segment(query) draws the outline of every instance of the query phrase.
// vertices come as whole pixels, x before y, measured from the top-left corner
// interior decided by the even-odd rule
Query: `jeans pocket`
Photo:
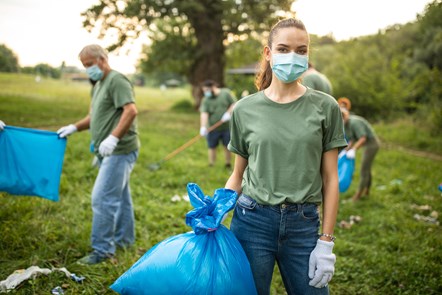
[[[241,194],[237,201],[237,205],[243,209],[252,210],[256,207],[257,203],[255,200],[246,195],[242,194]]]
[[[307,204],[309,205],[304,205],[302,209],[302,214],[303,218],[310,220],[313,220],[319,218],[319,213],[318,206],[314,204]]]

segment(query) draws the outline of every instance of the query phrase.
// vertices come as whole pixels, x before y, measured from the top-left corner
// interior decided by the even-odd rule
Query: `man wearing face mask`
[[[60,128],[57,132],[60,138],[66,137],[77,131],[90,130],[94,152],[99,160],[99,171],[92,192],[92,204],[93,216],[91,240],[93,251],[78,261],[82,264],[94,264],[99,263],[114,255],[117,246],[123,248],[130,246],[134,243],[134,215],[129,185],[130,176],[138,155],[140,145],[138,137],[136,121],[137,109],[135,105],[133,88],[130,81],[122,74],[110,68],[106,51],[98,45],[88,45],[80,52],[79,57],[90,79],[96,82],[92,91],[92,98],[89,115],[77,122]]]
[[[235,100],[228,88],[219,88],[216,82],[212,80],[207,80],[202,83],[202,89],[204,96],[200,108],[200,136],[207,136],[208,148],[208,156],[209,166],[213,166],[216,160],[216,149],[220,141],[222,142],[225,155],[225,168],[231,168],[231,153],[228,151],[227,146],[230,140],[229,124],[230,116],[234,106]],[[212,131],[208,132],[209,128],[220,121],[224,123]]]

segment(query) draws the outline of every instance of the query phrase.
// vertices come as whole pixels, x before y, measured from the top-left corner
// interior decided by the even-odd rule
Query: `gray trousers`
[[[380,145],[377,139],[376,138],[366,143],[365,143],[360,173],[360,177],[359,190],[360,191],[364,190],[365,188],[369,189],[371,185],[372,179],[371,170],[372,164],[377,153],[379,149]]]

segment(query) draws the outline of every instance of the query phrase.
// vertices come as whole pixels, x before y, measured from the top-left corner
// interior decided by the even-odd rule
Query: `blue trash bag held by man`
[[[226,295],[239,294],[237,295],[257,294],[250,266],[244,251],[234,235],[221,222],[224,215],[235,206],[237,195],[235,191],[228,189],[217,189],[213,198],[204,195],[200,188],[195,183],[188,183],[187,188],[191,204],[196,208],[186,214],[186,224],[192,227],[194,231],[170,237],[156,245],[152,248],[111,285],[111,289],[123,295],[130,294],[180,294],[197,295],[201,294]]]
[[[343,193],[347,191],[351,184],[353,176],[355,165],[355,159],[353,158],[347,158],[345,149],[344,151],[343,151],[339,154],[338,159],[338,170],[339,188],[339,192]]]
[[[0,191],[14,195],[37,196],[54,201],[59,201],[59,187],[66,145],[66,139],[60,139],[57,133],[53,132],[33,129],[10,126],[5,126],[4,130],[0,134]]]

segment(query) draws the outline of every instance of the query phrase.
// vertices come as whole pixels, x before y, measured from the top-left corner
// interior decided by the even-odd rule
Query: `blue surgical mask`
[[[104,73],[103,72],[98,66],[98,65],[94,64],[96,65],[91,66],[87,68],[86,67],[86,72],[90,79],[94,81],[98,81],[102,79]]]
[[[294,53],[286,53],[284,54],[272,54],[273,61],[272,69],[276,76],[281,82],[285,83],[289,83],[293,82],[299,78],[308,68],[308,55],[301,55]]]
[[[208,98],[211,98],[212,96],[212,91],[204,91],[204,96]]]

